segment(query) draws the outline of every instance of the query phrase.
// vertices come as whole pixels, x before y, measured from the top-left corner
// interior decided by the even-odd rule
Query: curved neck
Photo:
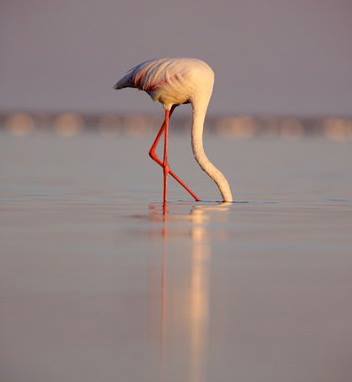
[[[204,122],[209,101],[206,97],[205,99],[192,102],[193,114],[192,137],[192,148],[195,159],[203,170],[216,183],[224,201],[228,202],[232,202],[233,200],[231,189],[227,180],[221,171],[215,167],[215,166],[208,158],[205,153],[203,143],[203,132]]]

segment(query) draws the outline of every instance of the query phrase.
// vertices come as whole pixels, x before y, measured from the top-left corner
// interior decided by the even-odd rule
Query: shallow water
[[[352,206],[351,145],[308,139],[296,141],[264,140],[237,141],[208,136],[206,145],[209,155],[231,180],[238,204],[216,204],[217,190],[193,161],[187,137],[183,135],[171,137],[171,166],[208,202],[194,203],[172,182],[167,216],[163,217],[161,205],[161,171],[146,156],[152,138],[109,138],[87,134],[68,139],[44,135],[17,138],[3,133],[0,137],[0,376],[2,381],[50,382],[75,381],[257,381],[348,381],[352,375],[350,362],[352,350]]]

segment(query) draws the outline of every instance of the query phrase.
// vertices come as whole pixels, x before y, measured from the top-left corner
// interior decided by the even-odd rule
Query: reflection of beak
[[[200,213],[204,215],[202,216],[210,216],[206,214],[208,213],[206,212],[219,211],[228,211],[230,208],[232,204],[231,202],[221,202],[223,203],[212,205],[202,205],[194,206],[191,213],[194,214],[198,214]]]

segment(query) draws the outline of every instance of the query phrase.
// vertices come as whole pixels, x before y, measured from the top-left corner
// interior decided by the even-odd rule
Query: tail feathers
[[[123,77],[114,85],[114,89],[116,89],[116,90],[125,88],[129,87],[133,87],[132,77],[133,77],[131,73],[128,73]]]

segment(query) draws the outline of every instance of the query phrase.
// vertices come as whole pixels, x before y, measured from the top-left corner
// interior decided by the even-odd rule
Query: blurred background
[[[352,96],[352,22],[352,3],[348,0],[281,0],[191,1],[181,0],[174,2],[155,0],[140,2],[105,0],[98,1],[88,0],[2,0],[0,6],[0,126],[11,134],[24,135],[48,129],[65,136],[76,135],[84,129],[98,130],[104,134],[144,134],[159,127],[161,116],[160,106],[152,103],[147,95],[131,90],[116,92],[111,87],[130,67],[146,59],[167,56],[188,56],[204,59],[214,68],[216,75],[214,94],[209,110],[208,131],[243,138],[264,134],[295,138],[308,134],[325,136],[336,141],[352,140],[351,104]],[[188,128],[190,122],[189,109],[182,106],[175,115],[175,130]]]

